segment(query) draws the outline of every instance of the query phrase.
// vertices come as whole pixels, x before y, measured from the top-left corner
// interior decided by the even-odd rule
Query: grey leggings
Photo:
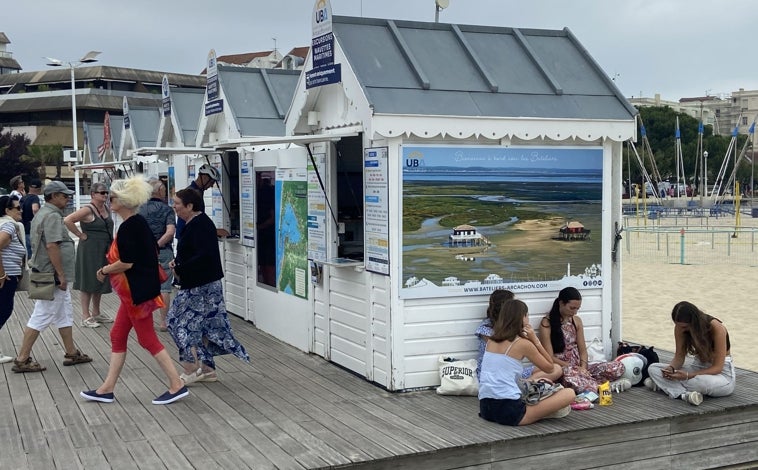
[[[672,398],[678,398],[687,391],[697,391],[705,395],[714,397],[727,396],[733,393],[735,386],[735,373],[731,356],[726,356],[724,365],[721,373],[712,375],[708,374],[698,375],[687,380],[671,380],[664,377],[662,371],[669,364],[655,363],[650,365],[648,371],[651,378],[655,384]],[[681,370],[691,373],[710,367],[710,364],[694,359],[689,365],[685,364]]]

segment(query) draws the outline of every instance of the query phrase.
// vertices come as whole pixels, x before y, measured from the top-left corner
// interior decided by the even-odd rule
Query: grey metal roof
[[[194,146],[204,99],[204,90],[182,89],[172,89],[170,94],[172,103],[172,114],[175,114],[180,127],[180,131],[182,135],[183,144],[187,146]]]
[[[333,31],[376,114],[394,114],[579,119],[629,119],[637,113],[569,30],[545,30],[429,23],[333,16]]]
[[[160,115],[159,108],[155,107],[133,107],[129,99],[129,115],[130,127],[134,135],[136,148],[156,146],[160,120]]]
[[[78,110],[82,109],[105,110],[112,112],[122,113],[124,94],[129,95],[129,103],[138,106],[160,106],[160,95],[130,92],[122,92],[118,94],[107,90],[93,89],[76,89],[76,106]],[[9,95],[0,95],[0,113],[23,112],[58,110],[71,110],[71,98],[70,91],[57,91],[55,92],[37,92]]]
[[[301,71],[292,70],[233,67],[227,67],[218,65],[219,82],[226,97],[225,105],[229,107],[235,117],[241,136],[283,136],[285,132],[284,118],[292,100]]]
[[[75,76],[76,81],[99,80],[130,81],[160,85],[163,76],[167,75],[170,83],[174,86],[201,88],[205,86],[206,80],[204,76],[153,71],[121,67],[103,66],[76,67]],[[0,87],[18,84],[40,84],[65,82],[70,84],[70,69],[66,67],[58,67],[39,71],[22,72],[17,74],[0,75]]]

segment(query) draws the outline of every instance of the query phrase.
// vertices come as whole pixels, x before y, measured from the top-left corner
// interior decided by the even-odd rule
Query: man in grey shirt
[[[44,186],[45,205],[38,211],[31,224],[31,240],[33,247],[33,257],[30,262],[31,268],[39,272],[54,272],[57,284],[53,300],[36,300],[34,309],[24,331],[23,341],[12,369],[16,373],[31,372],[40,372],[47,369],[31,358],[31,350],[41,331],[51,325],[57,326],[65,349],[63,365],[68,366],[89,362],[93,359],[78,350],[75,346],[72,333],[73,319],[73,309],[69,281],[74,279],[75,250],[74,245],[63,222],[63,211],[74,192],[69,189],[60,181],[53,181]]]

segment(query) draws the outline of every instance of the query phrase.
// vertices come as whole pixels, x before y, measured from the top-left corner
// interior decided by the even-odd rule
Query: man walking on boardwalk
[[[63,365],[68,366],[90,362],[91,358],[76,349],[72,336],[73,310],[69,281],[74,279],[75,250],[74,245],[63,222],[63,211],[74,191],[69,190],[61,181],[52,181],[43,188],[45,204],[34,217],[31,224],[31,239],[34,249],[30,265],[32,269],[41,272],[55,272],[56,288],[53,300],[36,300],[34,309],[26,326],[21,347],[12,369],[16,373],[33,372],[40,372],[47,369],[31,358],[31,350],[41,331],[51,325],[57,326],[65,349]]]

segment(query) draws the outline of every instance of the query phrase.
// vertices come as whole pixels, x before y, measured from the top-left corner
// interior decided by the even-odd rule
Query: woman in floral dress
[[[572,287],[568,287],[561,290],[554,302],[550,312],[540,321],[540,340],[545,348],[554,357],[554,362],[562,366],[564,375],[562,381],[563,386],[572,388],[578,393],[586,391],[598,392],[598,384],[610,381],[612,390],[621,391],[631,388],[631,383],[626,379],[617,380],[625,373],[624,365],[619,362],[600,362],[589,364],[583,328],[582,320],[577,314],[582,302],[582,297],[578,290]]]
[[[174,208],[178,216],[186,222],[177,246],[176,259],[169,264],[181,287],[170,308],[167,318],[167,327],[177,345],[184,372],[181,376],[185,383],[217,381],[214,356],[232,354],[247,362],[250,358],[244,348],[233,336],[225,307],[221,280],[223,276],[215,225],[205,213],[202,193],[188,187],[177,192],[174,198]]]

